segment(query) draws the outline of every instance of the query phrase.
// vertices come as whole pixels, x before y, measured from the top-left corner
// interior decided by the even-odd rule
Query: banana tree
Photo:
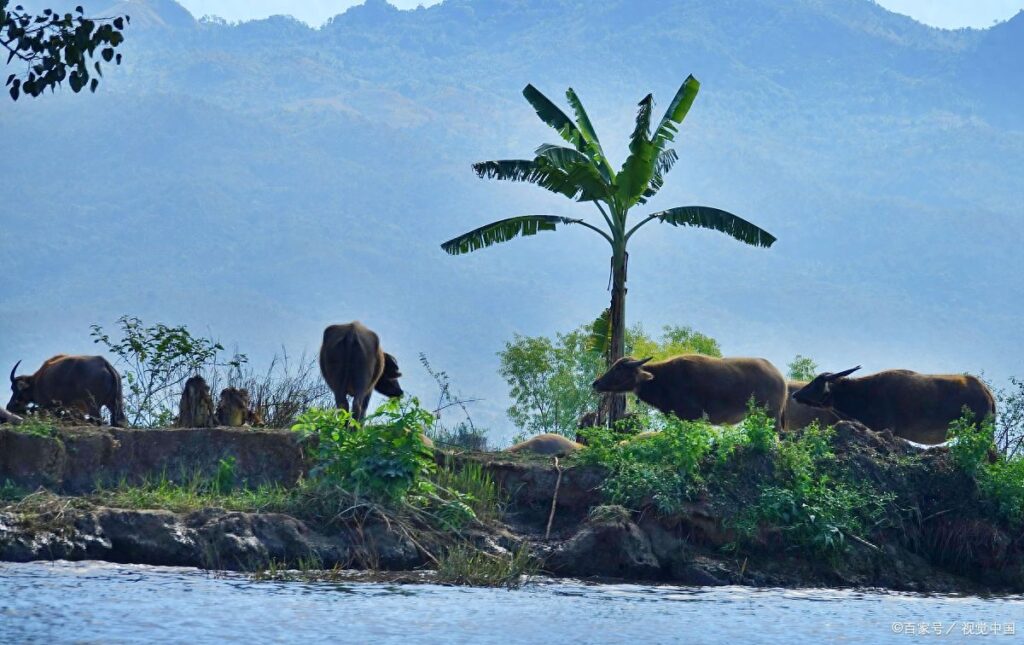
[[[776,238],[757,226],[729,212],[708,206],[682,206],[650,213],[633,222],[629,221],[630,211],[653,197],[663,185],[665,176],[679,158],[670,145],[698,93],[700,83],[690,75],[678,90],[660,121],[652,126],[653,98],[650,93],[640,102],[626,160],[617,172],[611,166],[582,103],[571,87],[565,93],[575,117],[575,121],[532,85],[525,86],[523,94],[542,120],[558,132],[569,146],[545,144],[536,149],[534,159],[511,159],[479,162],[472,166],[479,177],[531,183],[579,202],[593,202],[602,218],[594,224],[583,219],[545,214],[517,216],[493,222],[443,243],[441,249],[452,255],[464,254],[518,237],[556,230],[563,225],[575,225],[590,230],[605,239],[611,247],[611,305],[608,314],[610,333],[609,364],[623,356],[625,341],[625,303],[628,261],[627,244],[636,232],[650,222],[717,230],[747,244],[764,247],[772,246]],[[625,399],[620,394],[611,401],[609,417],[612,421],[621,417],[625,408]]]

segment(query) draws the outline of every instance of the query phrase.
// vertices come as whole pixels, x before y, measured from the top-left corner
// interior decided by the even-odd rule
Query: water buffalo
[[[517,453],[529,453],[548,456],[563,456],[574,453],[584,446],[559,434],[549,433],[544,433],[531,438],[506,449],[506,452]]]
[[[937,444],[945,441],[949,424],[960,417],[965,406],[972,412],[977,422],[995,413],[994,399],[988,388],[976,377],[965,375],[926,375],[907,370],[889,370],[858,378],[846,378],[852,373],[860,369],[860,366],[836,373],[823,373],[792,395],[796,401],[805,405],[829,409],[842,418],[856,420],[876,431],[890,429],[894,435],[922,444]]]
[[[262,417],[256,412],[252,410],[250,396],[248,390],[240,388],[228,387],[221,391],[217,408],[217,420],[220,425],[231,427],[240,427],[246,425],[262,425]]]
[[[801,381],[787,381],[787,391],[790,396],[787,396],[783,418],[783,426],[786,431],[806,428],[817,420],[820,427],[832,426],[840,421],[839,417],[829,409],[810,406],[797,402],[792,396],[796,392],[806,386],[809,382]]]
[[[378,335],[356,320],[350,323],[327,326],[324,332],[319,362],[322,375],[335,396],[337,407],[349,411],[348,396],[352,397],[351,411],[353,419],[362,420],[365,416],[373,389],[389,397],[398,397],[404,394],[397,379],[401,376],[396,359],[381,349]]]
[[[678,356],[651,363],[651,358],[639,360],[629,357],[620,358],[592,385],[597,392],[634,392],[640,400],[667,414],[673,414],[683,420],[696,420],[706,416],[712,424],[729,424],[741,422],[747,414],[748,404],[752,397],[757,406],[765,407],[779,428],[787,394],[785,381],[777,369],[767,360],[758,358],[717,358],[694,354]]]
[[[61,409],[88,415],[95,420],[101,419],[101,407],[107,407],[111,418],[111,425],[125,426],[125,418],[121,377],[112,365],[102,356],[81,356],[57,355],[47,360],[34,374],[15,376],[21,361],[16,363],[10,374],[12,396],[6,408],[12,413],[23,414],[31,404],[46,409]]]
[[[187,379],[179,404],[179,414],[177,423],[178,427],[195,428],[211,427],[216,423],[215,411],[210,389],[204,378],[197,375]]]

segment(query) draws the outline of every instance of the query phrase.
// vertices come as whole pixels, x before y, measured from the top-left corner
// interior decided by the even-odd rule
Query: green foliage
[[[316,464],[310,471],[311,477],[341,486],[359,496],[365,496],[383,501],[398,502],[411,493],[432,494],[434,490],[429,478],[436,469],[432,451],[424,445],[423,434],[433,423],[432,415],[420,407],[417,400],[390,399],[359,424],[344,410],[311,409],[302,415],[292,429],[308,439],[315,437],[317,441],[307,441]]]
[[[835,556],[844,551],[851,537],[859,539],[883,520],[894,495],[874,489],[866,482],[855,484],[835,475],[835,456],[830,445],[834,434],[831,427],[821,428],[816,422],[799,432],[786,433],[776,445],[772,455],[775,468],[774,482],[764,488],[756,504],[735,518],[734,525],[742,540],[751,539],[763,529],[778,531],[786,546],[822,555]]]
[[[578,419],[586,413],[598,408],[599,398],[590,385],[606,368],[601,353],[593,350],[594,324],[579,327],[567,333],[557,333],[554,338],[541,336],[531,337],[516,335],[498,354],[501,361],[499,371],[510,387],[509,395],[513,403],[507,411],[509,418],[528,434],[552,432],[575,437]],[[637,356],[653,356],[658,359],[686,353],[697,353],[721,357],[721,350],[716,340],[685,326],[664,326],[660,339],[651,338],[638,323],[626,332],[626,351]],[[661,417],[645,406],[638,408],[647,423],[653,423]]]
[[[983,465],[978,478],[978,484],[982,496],[993,504],[998,514],[1008,522],[1014,528],[1019,530],[1024,528],[1024,456],[1018,456],[1010,459],[1002,458],[993,463]]]
[[[465,544],[458,544],[446,550],[437,564],[437,581],[446,584],[492,587],[517,588],[538,572],[539,564],[524,544],[514,551],[496,554],[484,552]]]
[[[480,463],[468,462],[458,466],[449,461],[435,472],[433,480],[439,490],[452,492],[452,496],[469,507],[474,517],[484,520],[496,519],[504,502],[497,484]]]
[[[236,460],[233,456],[227,458],[218,460],[218,468],[212,483],[213,491],[219,494],[225,494],[230,491],[235,487],[235,472]]]
[[[965,406],[962,416],[949,425],[950,455],[957,466],[976,480],[981,498],[994,509],[995,513],[1015,528],[1024,527],[1024,455],[1019,454],[1008,456],[998,453],[993,441],[996,432],[995,421],[990,416],[977,425],[971,412]]]
[[[162,323],[147,326],[137,317],[125,315],[120,317],[117,322],[121,335],[120,339],[112,339],[98,323],[91,326],[94,342],[105,347],[107,351],[116,355],[123,380],[125,408],[129,423],[134,426],[153,427],[170,425],[175,415],[182,384],[191,376],[205,369],[221,366],[237,370],[248,360],[244,355],[237,354],[225,363],[218,362],[218,354],[225,349],[220,343],[208,338],[194,336],[185,326],[169,326]]]
[[[997,447],[1007,459],[1024,458],[1024,379],[1010,377],[1010,387],[1000,388],[995,391],[997,407],[999,412],[995,438]]]
[[[28,414],[23,417],[23,422],[17,425],[10,426],[13,430],[19,433],[33,435],[48,438],[57,437],[57,427],[43,414]]]
[[[61,14],[46,8],[40,16],[25,12],[21,5],[10,8],[10,0],[0,0],[0,45],[8,51],[7,65],[16,59],[26,65],[26,75],[9,74],[6,83],[13,101],[23,93],[35,97],[67,80],[73,92],[77,93],[86,87],[95,92],[102,74],[101,62],[96,59],[97,50],[104,61],[120,65],[123,56],[114,50],[125,40],[122,31],[129,20],[128,16],[96,19],[86,18],[81,7],[76,7],[77,16],[70,13]]]
[[[638,439],[624,441],[621,435],[606,428],[589,428],[581,431],[587,442],[587,447],[578,454],[581,461],[604,466],[609,472],[601,487],[605,497],[610,503],[637,509],[651,505],[660,513],[667,515],[680,511],[682,505],[701,484],[700,463],[711,450],[717,434],[710,424],[704,421],[682,421],[675,417],[666,417],[663,429],[655,434]]]
[[[129,484],[124,480],[111,489],[100,488],[90,496],[93,501],[110,507],[136,509],[159,509],[177,512],[189,512],[205,508],[214,507],[243,512],[278,512],[297,513],[299,506],[296,501],[300,498],[298,491],[290,490],[278,485],[265,485],[254,488],[234,487],[233,459],[226,462],[222,460],[217,474],[211,478],[197,472],[189,476],[172,479],[165,473],[158,478],[146,480],[139,484]],[[230,463],[230,481],[224,469],[226,463]]]
[[[818,367],[816,363],[813,359],[798,354],[787,366],[788,370],[787,375],[789,379],[799,381],[812,381],[818,372]]]
[[[990,419],[978,424],[972,412],[965,406],[961,417],[950,424],[948,434],[950,444],[950,454],[957,466],[972,476],[977,474],[982,468],[990,451],[994,449],[994,426]]]

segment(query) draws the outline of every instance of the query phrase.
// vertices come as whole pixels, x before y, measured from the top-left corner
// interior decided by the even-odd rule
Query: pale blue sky
[[[1024,8],[1024,0],[877,0],[879,4],[895,12],[905,14],[927,24],[945,28],[974,27],[989,27],[995,22],[1008,19]],[[312,25],[320,25],[329,18],[356,4],[362,4],[360,0],[177,0],[197,16],[216,15],[231,21],[250,20],[276,14],[290,14]],[[427,5],[435,4],[438,0],[388,0],[396,7],[410,9],[422,4]]]

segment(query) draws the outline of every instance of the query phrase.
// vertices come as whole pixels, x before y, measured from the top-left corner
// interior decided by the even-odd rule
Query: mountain
[[[1023,96],[1024,14],[986,30],[938,30],[885,10],[868,0],[453,0],[408,12],[371,0],[314,29],[284,16],[235,25],[195,19],[172,0],[132,0],[103,11],[132,13],[121,68],[109,66],[96,95],[64,93],[0,105],[5,185],[0,270],[7,277],[0,317],[0,365],[37,363],[57,352],[90,352],[89,323],[109,325],[122,313],[192,326],[261,361],[280,348],[316,350],[324,325],[358,318],[377,330],[402,363],[410,391],[430,400],[435,388],[416,360],[422,350],[464,393],[484,397],[475,420],[510,435],[495,354],[514,333],[548,334],[589,321],[607,305],[607,249],[585,230],[561,230],[455,258],[440,252],[440,242],[495,219],[528,212],[593,217],[592,209],[558,199],[534,187],[481,181],[468,168],[477,159],[522,157],[558,136],[537,119],[519,92],[529,82],[557,100],[570,85],[582,96],[612,160],[624,160],[636,102],[651,90],[664,105],[689,72],[701,79],[703,88],[677,139],[681,159],[649,210],[696,202],[725,208],[761,225],[780,239],[770,250],[749,248],[714,232],[648,227],[633,241],[628,317],[654,331],[664,324],[688,324],[719,339],[726,354],[766,356],[781,367],[798,352],[814,357],[825,369],[905,367],[927,372],[982,372],[998,381],[1022,372],[1019,336],[1024,306]]]

